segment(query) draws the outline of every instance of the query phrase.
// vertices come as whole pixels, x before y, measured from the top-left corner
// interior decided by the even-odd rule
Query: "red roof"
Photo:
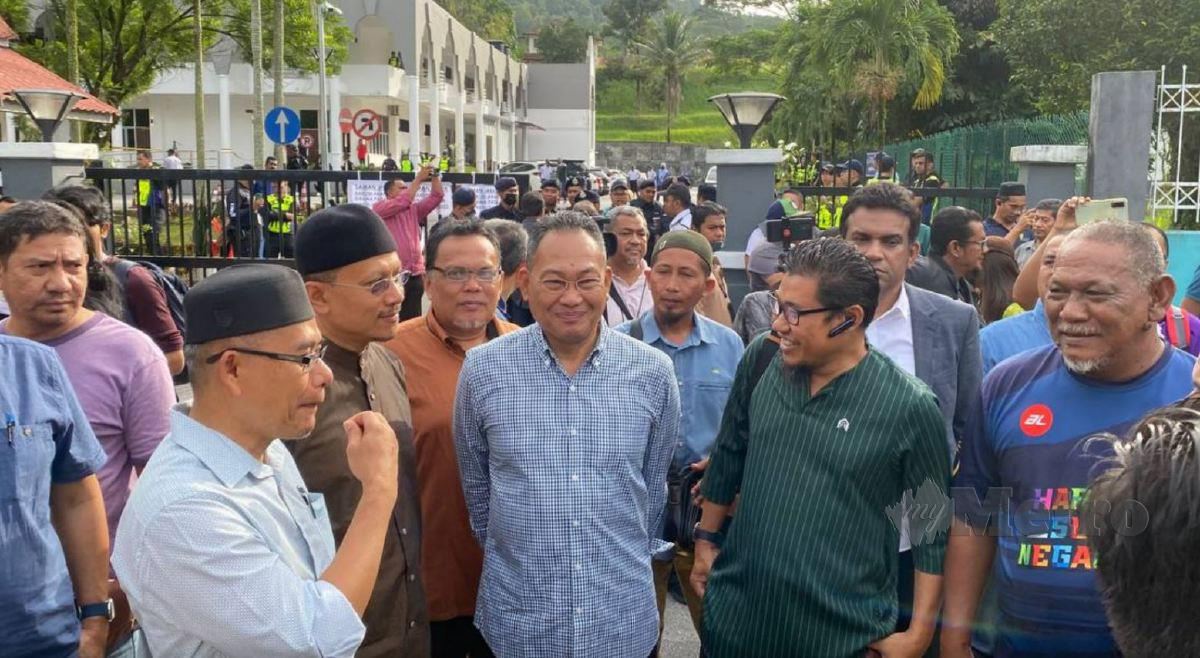
[[[0,16],[0,40],[14,40],[18,38],[17,34],[4,19],[3,16]]]
[[[117,115],[119,111],[112,106],[99,100],[80,87],[69,82],[48,69],[6,47],[0,47],[0,99],[13,100],[10,95],[13,89],[50,89],[76,92],[86,97],[77,103],[73,111],[87,113]],[[6,30],[11,33],[11,28],[0,18],[0,39]]]

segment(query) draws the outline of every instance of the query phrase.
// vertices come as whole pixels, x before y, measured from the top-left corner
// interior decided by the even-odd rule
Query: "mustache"
[[[1074,336],[1096,336],[1100,334],[1100,330],[1085,324],[1081,324],[1060,322],[1057,326],[1057,331],[1061,334],[1066,334]]]

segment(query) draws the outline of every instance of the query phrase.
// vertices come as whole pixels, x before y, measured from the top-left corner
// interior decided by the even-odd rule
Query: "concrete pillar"
[[[487,170],[486,165],[486,147],[484,113],[484,104],[481,94],[477,94],[475,122],[475,148],[476,172],[483,172]]]
[[[429,107],[430,127],[430,152],[435,159],[440,157],[442,147],[441,143],[442,137],[440,120],[441,86],[442,75],[439,70],[441,66],[435,61],[432,65],[433,69]]]
[[[1087,162],[1087,146],[1049,145],[1027,145],[1010,148],[1010,160],[1018,166],[1018,182],[1025,184],[1027,192],[1026,197],[1031,207],[1040,200],[1050,198],[1066,199],[1075,195],[1075,175],[1077,166]]]
[[[517,119],[515,113],[511,113],[509,117],[510,118],[509,131],[509,161],[516,161],[521,160],[517,152],[517,141],[516,137],[517,133]]]
[[[71,177],[83,176],[85,162],[99,159],[99,148],[94,144],[86,144],[55,142],[0,142],[0,171],[4,172],[4,193],[19,199],[38,199],[46,190],[62,183]]]
[[[421,121],[420,104],[420,78],[418,74],[410,74],[408,78],[409,94],[408,103],[410,132],[409,133],[409,156],[414,165],[414,169],[420,166],[421,138],[423,131],[423,125]],[[413,62],[412,66],[419,72],[420,66],[419,62]]]
[[[1141,222],[1144,216],[1149,188],[1148,167],[1156,99],[1157,72],[1153,71],[1100,72],[1092,77],[1089,129],[1087,192],[1092,198],[1124,197],[1128,199],[1129,220]]]
[[[218,160],[218,166],[222,169],[233,169],[232,140],[232,132],[230,108],[230,96],[229,75],[226,73],[217,75],[219,102],[219,130],[220,148]]]
[[[327,123],[328,141],[332,146],[333,151],[326,160],[330,165],[332,169],[340,169],[343,161],[342,140],[342,134],[340,128],[339,117],[342,105],[340,94],[340,76],[329,76],[327,86],[329,113],[329,119]]]
[[[455,162],[454,164],[456,171],[465,171],[466,162],[465,157],[465,130],[466,94],[465,87],[461,87],[457,96],[457,100],[455,112],[454,123],[455,140],[454,145]]]
[[[745,271],[744,252],[749,235],[765,218],[767,210],[774,201],[776,165],[782,161],[782,152],[778,149],[709,149],[706,157],[707,163],[717,166],[718,182],[718,199],[729,211],[727,218],[727,238],[724,250],[717,253],[725,272],[730,294],[735,309],[749,289],[748,279]]]

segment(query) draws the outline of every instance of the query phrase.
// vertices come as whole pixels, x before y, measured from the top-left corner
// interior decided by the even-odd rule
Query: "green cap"
[[[657,239],[651,259],[652,266],[662,251],[674,248],[685,249],[698,255],[704,263],[706,273],[711,273],[711,265],[714,255],[709,240],[699,233],[692,230],[677,230],[666,233]]]

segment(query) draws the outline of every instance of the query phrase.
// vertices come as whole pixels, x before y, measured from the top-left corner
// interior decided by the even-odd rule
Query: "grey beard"
[[[1096,359],[1082,361],[1071,359],[1063,355],[1063,359],[1065,364],[1069,370],[1076,374],[1083,375],[1090,375],[1108,365],[1111,359],[1107,357]]]

